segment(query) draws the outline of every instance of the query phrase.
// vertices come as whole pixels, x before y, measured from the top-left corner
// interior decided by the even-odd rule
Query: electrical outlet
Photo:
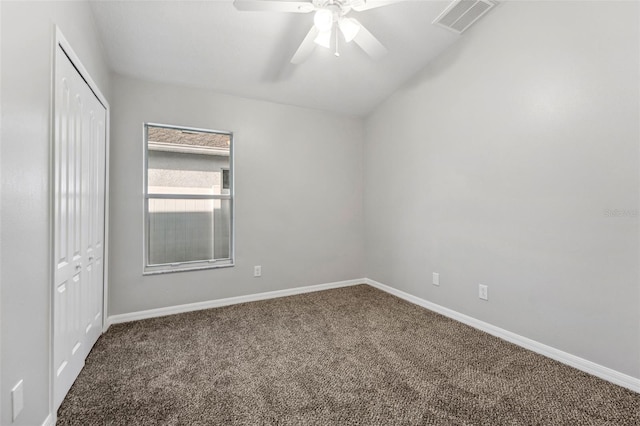
[[[11,389],[12,409],[12,418],[14,422],[22,410],[24,405],[23,398],[23,380],[21,380]]]
[[[261,277],[261,267],[260,265],[256,265],[255,267],[254,265],[254,277]]]
[[[439,280],[439,273],[434,272],[433,274],[432,272],[432,282],[434,286],[438,286],[440,285]]]
[[[479,284],[479,298],[488,301],[488,286],[486,285]]]

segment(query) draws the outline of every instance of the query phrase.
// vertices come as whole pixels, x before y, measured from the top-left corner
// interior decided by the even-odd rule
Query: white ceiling
[[[111,67],[117,73],[149,80],[205,88],[228,94],[355,115],[364,116],[460,36],[430,23],[448,6],[449,1],[411,0],[362,12],[352,11],[348,16],[355,17],[388,48],[389,54],[377,61],[372,60],[355,43],[341,44],[341,56],[335,57],[331,50],[317,47],[308,61],[298,66],[290,65],[289,60],[313,24],[313,13],[297,14],[266,12],[241,12],[235,9],[232,0],[181,1],[115,1],[93,0],[91,4]]]

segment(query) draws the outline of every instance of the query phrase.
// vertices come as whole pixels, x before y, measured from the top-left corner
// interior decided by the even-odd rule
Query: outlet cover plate
[[[439,273],[433,272],[432,275],[432,282],[434,286],[438,286],[440,285],[439,280]]]
[[[488,302],[488,286],[486,285],[479,284],[479,298],[483,300],[487,300]]]

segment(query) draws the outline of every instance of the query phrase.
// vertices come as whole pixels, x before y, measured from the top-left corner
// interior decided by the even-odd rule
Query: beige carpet
[[[640,425],[640,395],[586,374],[364,285],[165,317],[112,326],[91,351],[85,367],[58,412],[58,425]]]

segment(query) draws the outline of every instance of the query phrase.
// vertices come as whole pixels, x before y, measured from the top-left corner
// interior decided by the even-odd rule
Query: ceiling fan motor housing
[[[312,3],[316,9],[328,9],[334,11],[335,20],[351,11],[354,6],[356,7],[364,4],[367,2],[364,0],[312,0]]]

